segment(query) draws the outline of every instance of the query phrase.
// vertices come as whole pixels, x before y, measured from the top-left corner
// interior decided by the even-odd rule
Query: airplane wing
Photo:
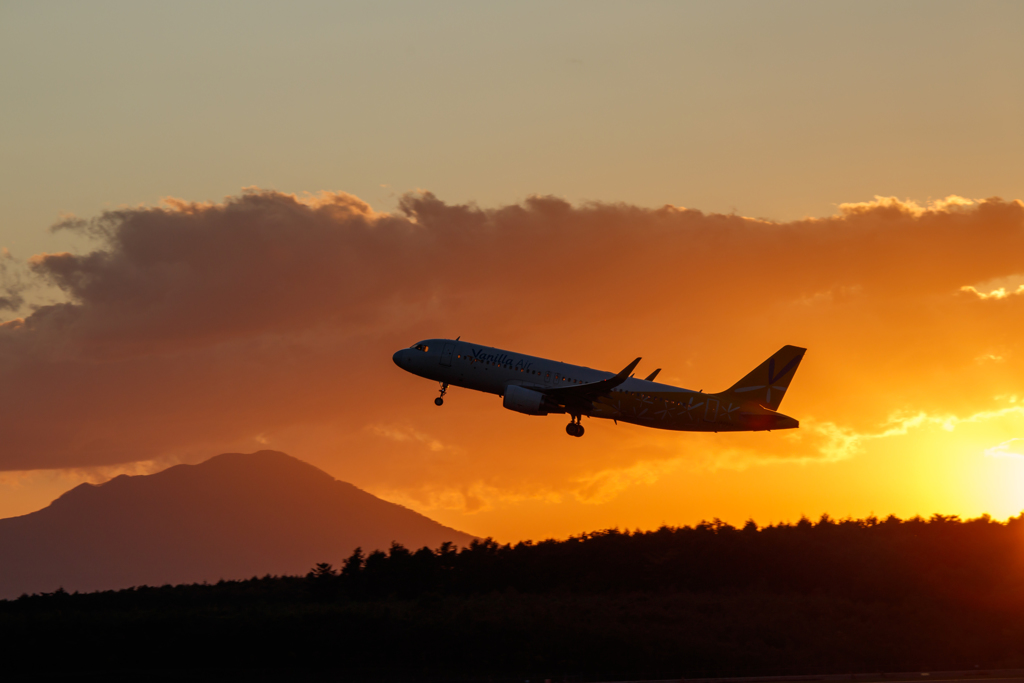
[[[584,401],[588,402],[606,394],[627,380],[640,361],[638,357],[613,377],[598,381],[584,384],[541,389],[545,394],[562,403]]]

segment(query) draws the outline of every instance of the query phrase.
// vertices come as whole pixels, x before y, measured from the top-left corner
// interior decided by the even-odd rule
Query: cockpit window
[[[429,349],[429,347],[425,345],[421,344],[418,344],[411,348],[413,348],[420,351],[427,352]]]

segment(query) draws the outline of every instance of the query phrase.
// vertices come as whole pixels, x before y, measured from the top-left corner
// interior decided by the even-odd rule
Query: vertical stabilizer
[[[807,349],[786,345],[729,389],[722,395],[731,394],[740,402],[755,401],[760,405],[773,411],[777,411],[793,377]]]

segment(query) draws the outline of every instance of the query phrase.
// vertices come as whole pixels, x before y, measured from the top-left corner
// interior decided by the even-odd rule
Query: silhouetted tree
[[[314,598],[320,601],[324,601],[332,599],[337,595],[340,587],[338,581],[338,573],[330,563],[318,563],[313,568],[306,576],[306,581]]]

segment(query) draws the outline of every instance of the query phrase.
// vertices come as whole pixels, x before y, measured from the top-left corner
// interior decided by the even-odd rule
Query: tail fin
[[[736,394],[738,399],[745,401],[753,400],[762,406],[776,412],[807,349],[788,345],[778,351],[723,394]]]

